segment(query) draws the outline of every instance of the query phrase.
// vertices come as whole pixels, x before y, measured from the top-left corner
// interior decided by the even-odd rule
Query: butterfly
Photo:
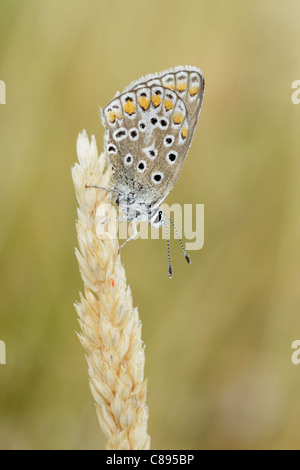
[[[173,277],[170,259],[168,228],[165,215],[160,206],[172,189],[177,180],[191,143],[199,116],[204,94],[204,76],[198,68],[190,66],[179,66],[159,73],[151,74],[131,83],[122,93],[117,93],[113,100],[102,110],[102,121],[105,128],[104,147],[112,168],[114,201],[125,215],[125,219],[133,222],[134,233],[123,245],[136,236],[136,222],[148,220],[151,226],[158,227],[165,225],[167,232],[169,278]],[[188,263],[190,259],[185,250],[172,219],[168,217],[176,232]]]

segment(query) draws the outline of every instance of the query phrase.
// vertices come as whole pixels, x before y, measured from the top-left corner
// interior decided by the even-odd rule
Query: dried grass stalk
[[[97,210],[105,205],[108,218],[115,216],[115,209],[110,200],[110,193],[104,190],[88,189],[84,186],[94,184],[108,188],[111,176],[111,169],[104,170],[106,156],[102,153],[98,159],[96,142],[93,135],[90,143],[85,130],[78,136],[77,151],[79,162],[71,170],[79,206],[78,211],[77,231],[79,248],[76,253],[84,286],[84,295],[80,294],[80,302],[75,305],[81,327],[80,340],[85,349],[89,370],[90,387],[94,398],[101,428],[107,440],[106,449],[119,449],[138,450],[148,449],[150,445],[150,438],[147,432],[148,410],[146,404],[146,380],[144,380],[144,367],[145,357],[143,344],[141,338],[141,323],[139,319],[137,308],[133,308],[131,292],[126,282],[125,272],[118,255],[119,245],[117,239],[99,238],[96,232],[97,222]]]

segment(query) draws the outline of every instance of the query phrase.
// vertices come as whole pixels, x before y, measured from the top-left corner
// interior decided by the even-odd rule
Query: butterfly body
[[[142,201],[139,201],[134,191],[124,193],[120,191],[115,199],[115,203],[120,207],[122,211],[126,216],[129,221],[135,220],[139,222],[150,220],[152,214],[155,209],[151,204],[148,204]]]

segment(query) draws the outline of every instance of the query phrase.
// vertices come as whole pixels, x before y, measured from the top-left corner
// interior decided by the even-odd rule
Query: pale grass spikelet
[[[151,439],[147,433],[148,410],[146,404],[146,381],[144,377],[144,367],[145,357],[143,344],[141,338],[141,325],[137,309],[132,307],[131,289],[127,286],[125,272],[118,253],[119,247],[117,237],[100,237],[97,228],[99,209],[105,206],[105,218],[115,217],[116,212],[110,198],[110,193],[104,190],[88,189],[85,185],[98,185],[108,188],[111,176],[111,168],[105,170],[105,153],[98,156],[96,142],[93,135],[90,143],[87,135],[84,130],[78,137],[77,144],[78,163],[72,168],[72,175],[79,206],[78,210],[77,231],[79,249],[76,249],[76,255],[84,285],[84,295],[80,294],[80,302],[75,305],[81,329],[78,335],[85,350],[88,364],[90,386],[95,403],[100,425],[107,440],[106,449],[115,449],[140,450],[149,449]]]

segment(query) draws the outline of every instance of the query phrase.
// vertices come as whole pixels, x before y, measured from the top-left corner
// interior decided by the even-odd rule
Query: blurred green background
[[[300,106],[291,104],[292,81],[299,79],[300,1],[269,0],[239,1],[120,0],[0,1],[0,77],[7,86],[6,105],[0,105],[0,206],[1,294],[0,339],[6,341],[7,365],[0,365],[0,448],[5,449],[86,449],[105,448],[89,389],[84,353],[74,331],[79,329],[73,304],[83,286],[74,255],[76,204],[70,169],[76,159],[75,143],[80,130],[95,134],[100,152],[104,133],[98,117],[98,106],[105,106],[115,93],[140,76],[178,65],[191,64],[202,68],[206,79],[206,93],[194,141],[177,184],[166,202],[205,203],[205,244],[202,250],[191,252],[192,264],[187,266],[178,243],[172,240],[173,280],[168,280],[165,240],[136,240],[124,248],[122,258],[143,325],[142,337],[146,345],[146,374],[148,381],[149,430],[153,449],[300,448],[300,366],[291,364],[292,342],[300,337],[300,297],[299,136]]]

